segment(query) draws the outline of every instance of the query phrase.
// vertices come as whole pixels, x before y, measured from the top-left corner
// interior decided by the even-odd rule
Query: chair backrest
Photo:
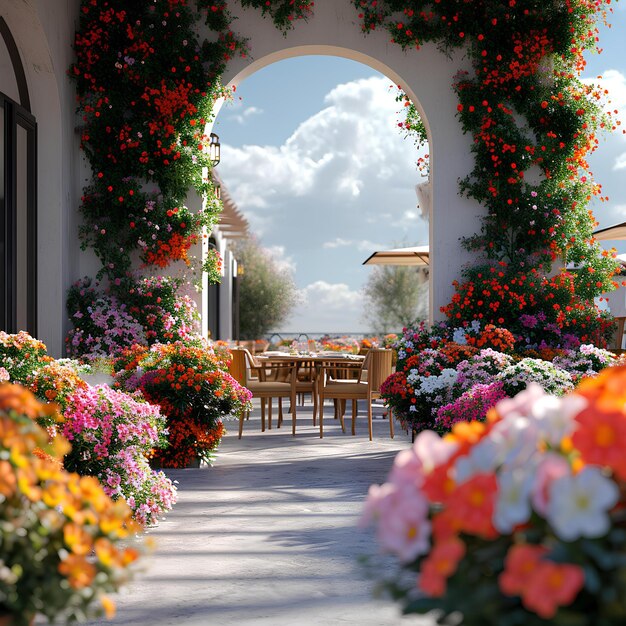
[[[372,350],[369,348],[365,354],[365,357],[361,364],[361,367],[358,374],[358,382],[368,382],[369,374],[368,370],[370,362],[371,357],[370,355]]]
[[[251,368],[260,366],[254,355],[246,348],[240,348],[240,351],[243,353],[245,361],[245,370],[246,380],[254,379],[257,380],[258,378],[258,374],[256,371],[252,371]]]
[[[229,366],[229,372],[238,383],[245,386],[247,377],[246,376],[246,356],[244,350],[240,348],[231,348],[231,362]]]
[[[256,352],[256,344],[254,340],[237,340],[237,346],[238,346],[249,351],[253,356]]]
[[[367,364],[367,381],[371,390],[379,391],[382,384],[392,373],[392,351],[387,349],[371,349],[366,356]]]

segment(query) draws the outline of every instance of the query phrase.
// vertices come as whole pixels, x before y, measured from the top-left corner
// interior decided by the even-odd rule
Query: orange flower
[[[15,493],[17,481],[12,465],[8,461],[2,460],[0,463],[0,494],[8,498]]]
[[[567,606],[573,602],[584,583],[584,572],[581,567],[570,564],[559,564],[546,560],[539,563],[522,596],[522,602],[526,608],[533,611],[545,619],[551,619],[556,613],[559,606]]]
[[[88,562],[84,556],[75,554],[70,554],[67,558],[60,562],[58,566],[58,571],[67,578],[70,585],[75,589],[79,589],[87,587],[93,582],[96,574],[96,568],[92,564]]]
[[[484,422],[474,421],[472,422],[459,422],[454,425],[451,432],[444,437],[444,440],[454,442],[459,444],[459,450],[457,450],[456,456],[460,456],[470,447],[474,445],[487,434],[487,426]]]
[[[456,484],[454,480],[449,474],[450,469],[452,465],[451,461],[436,467],[433,471],[425,477],[422,489],[430,501],[434,503],[440,503],[446,501],[450,495],[455,490]]]
[[[68,494],[66,487],[62,482],[56,481],[46,485],[42,493],[42,499],[46,506],[53,508],[60,506],[64,508]]]
[[[503,593],[510,596],[521,595],[524,591],[532,578],[541,558],[548,552],[547,548],[541,546],[525,544],[519,544],[511,547],[508,552],[505,561],[505,568],[499,578],[499,586]]]
[[[590,406],[576,416],[578,426],[572,437],[573,446],[580,452],[582,460],[587,463],[610,467],[620,479],[626,480],[626,414],[615,412],[605,413],[597,410],[595,406]]]
[[[492,521],[497,485],[495,475],[479,474],[455,488],[445,502],[447,512],[455,526],[461,531],[487,538],[493,538],[498,534],[493,525]]]
[[[118,565],[120,561],[120,554],[116,547],[107,539],[100,537],[95,542],[95,552],[98,559],[105,567],[110,567]]]
[[[0,410],[7,412],[12,410],[29,417],[34,420],[39,417],[57,415],[57,406],[50,404],[46,404],[39,402],[30,391],[19,385],[3,383],[0,386]]]
[[[597,377],[585,379],[577,386],[577,393],[589,400],[589,406],[576,416],[578,426],[572,437],[573,445],[580,451],[583,462],[608,466],[623,480],[626,480],[626,366],[616,366],[603,370]]]
[[[446,581],[456,570],[459,562],[466,552],[465,545],[458,537],[451,537],[442,542],[436,543],[429,554],[424,560],[420,571],[419,588],[432,597],[440,597],[444,595],[446,588]]]
[[[63,531],[65,543],[75,555],[85,555],[89,553],[93,546],[93,540],[90,534],[81,526],[75,523],[69,523],[64,526]]]
[[[458,532],[458,528],[454,520],[447,510],[443,510],[434,514],[431,523],[431,530],[433,538],[438,542],[443,542],[456,536]]]
[[[99,482],[95,477],[89,476],[80,477],[79,484],[80,492],[76,495],[82,496],[83,501],[89,503],[98,513],[106,510],[110,503]]]
[[[106,618],[110,620],[115,616],[116,611],[116,607],[114,603],[109,596],[103,595],[99,597],[102,605]]]

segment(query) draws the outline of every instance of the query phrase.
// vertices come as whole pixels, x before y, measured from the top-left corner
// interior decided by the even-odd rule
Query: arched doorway
[[[276,269],[291,276],[300,294],[290,314],[270,329],[286,336],[307,332],[314,336],[332,333],[343,335],[372,334],[377,324],[365,288],[376,271],[362,262],[376,250],[397,246],[428,244],[428,223],[418,210],[415,183],[427,179],[417,168],[417,158],[428,153],[427,145],[420,148],[397,125],[407,117],[403,99],[393,80],[368,66],[343,57],[309,55],[292,57],[264,67],[238,84],[233,100],[226,103],[215,120],[214,129],[223,144],[219,175],[248,221],[256,241],[276,263]],[[427,295],[422,288],[412,312],[395,323],[396,330],[417,316],[427,316]],[[403,296],[399,293],[387,302],[393,309]],[[245,274],[244,286],[252,276]]]
[[[249,41],[252,57],[231,60],[222,79],[225,85],[234,86],[262,67],[287,58],[306,55],[329,55],[343,57],[366,64],[384,74],[401,86],[415,104],[427,128],[430,148],[431,170],[431,204],[429,214],[429,238],[431,249],[430,317],[433,321],[442,317],[439,308],[450,301],[453,291],[452,282],[459,277],[461,266],[470,260],[468,253],[459,246],[459,239],[475,232],[482,209],[476,203],[459,195],[458,181],[471,169],[470,138],[463,135],[456,117],[456,98],[452,90],[455,74],[465,65],[460,53],[447,57],[430,44],[409,56],[387,41],[387,35],[380,31],[364,37],[356,26],[353,4],[348,0],[316,4],[314,16],[306,23],[299,23],[284,36],[256,11],[232,7],[237,19],[237,31]]]

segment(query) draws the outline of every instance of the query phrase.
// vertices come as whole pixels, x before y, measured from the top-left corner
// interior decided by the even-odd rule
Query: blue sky
[[[304,332],[363,332],[368,330],[363,320],[363,300],[361,290],[371,270],[361,264],[373,251],[400,243],[427,243],[427,223],[420,218],[414,186],[424,180],[415,166],[418,153],[410,140],[404,139],[396,125],[399,118],[392,81],[367,66],[341,58],[316,56],[291,59],[263,68],[238,85],[234,102],[223,107],[214,125],[223,145],[219,174],[264,247],[271,249],[278,262],[291,268],[302,299],[291,318],[277,330]],[[600,148],[590,158],[591,169],[610,201],[592,205],[601,227],[626,220],[626,139],[621,132],[600,140]],[[603,75],[612,98],[612,108],[619,108],[626,128],[626,62],[623,39],[626,26],[626,2],[616,6],[611,29],[602,28],[600,43],[604,53],[588,56],[585,79]],[[626,251],[626,243],[615,244],[620,252]]]

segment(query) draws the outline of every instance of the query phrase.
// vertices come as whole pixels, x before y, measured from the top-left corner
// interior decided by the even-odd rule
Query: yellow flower
[[[106,538],[98,538],[95,542],[95,550],[98,560],[106,567],[111,567],[118,566],[121,562],[120,553],[114,545]]]
[[[105,510],[109,506],[110,500],[103,490],[100,483],[95,477],[89,476],[85,476],[80,478],[79,486],[80,488],[78,495],[96,511],[101,512]]]
[[[33,502],[37,502],[41,500],[42,494],[42,490],[38,483],[37,477],[32,467],[27,466],[18,468],[17,473],[18,488],[24,496]]]
[[[91,536],[81,525],[74,523],[69,523],[64,526],[63,532],[65,543],[75,555],[85,555],[91,552],[94,544]]]
[[[71,450],[71,445],[63,436],[57,435],[51,442],[49,447],[49,451],[51,455],[61,459]]]
[[[110,620],[114,617],[116,612],[116,608],[114,603],[111,598],[103,594],[100,598],[101,603],[105,613],[106,618]]]
[[[23,440],[19,441],[14,441],[10,447],[10,458],[13,464],[19,468],[23,468],[29,465],[31,461],[30,453],[33,448],[29,449],[28,442],[27,440]]]
[[[50,482],[43,488],[42,495],[42,499],[46,506],[53,508],[64,505],[67,497],[67,492],[63,484],[56,482]]]

